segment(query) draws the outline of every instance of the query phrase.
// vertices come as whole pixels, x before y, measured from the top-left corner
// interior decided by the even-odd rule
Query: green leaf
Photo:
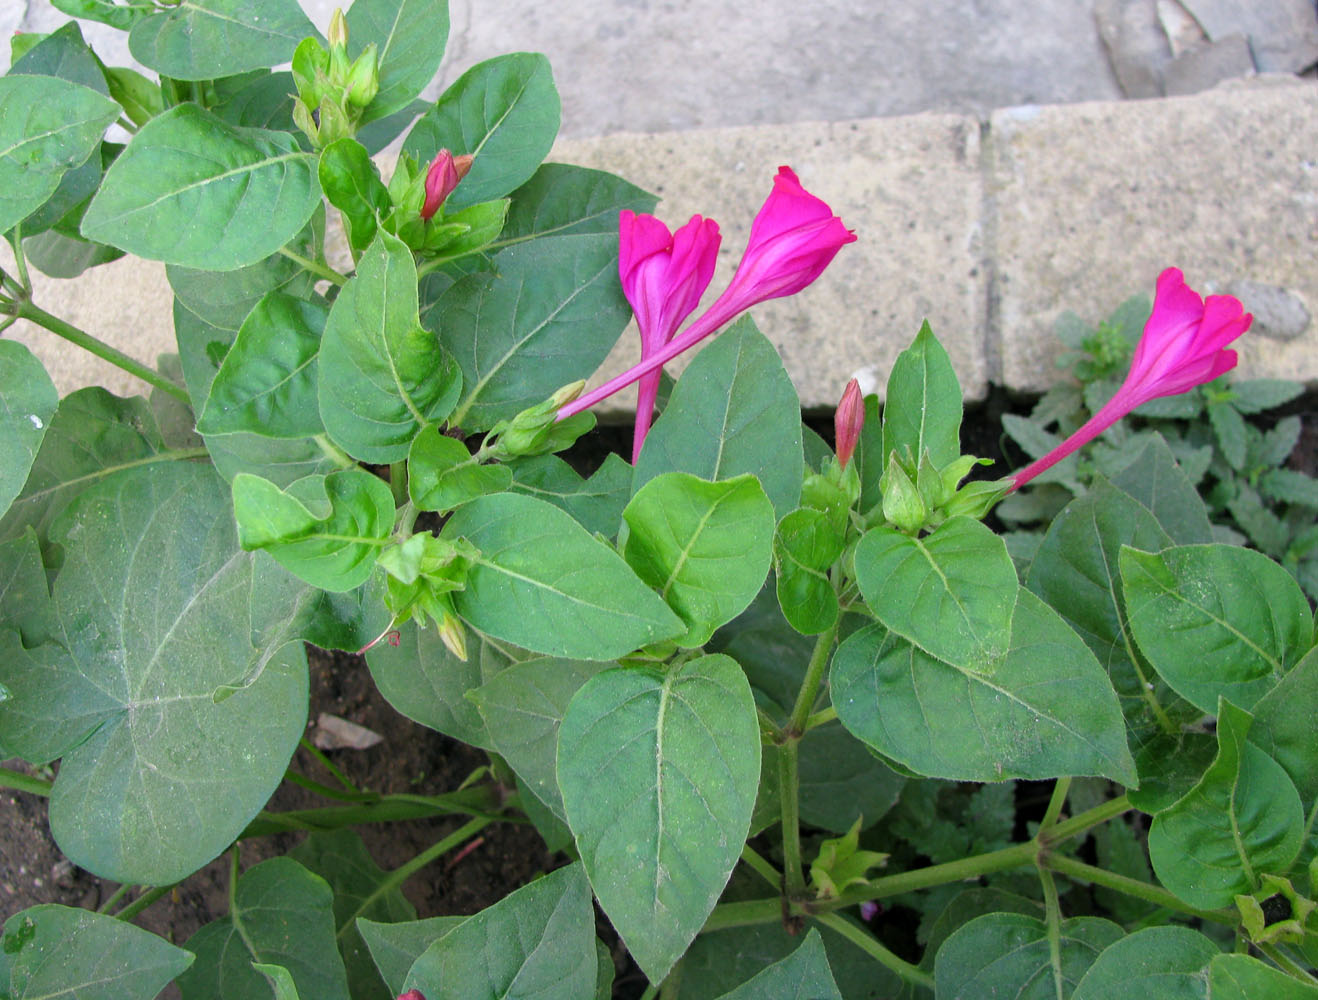
[[[974,1000],[1001,995],[1027,1000],[1058,1000],[1069,995],[1103,950],[1125,936],[1122,927],[1110,921],[1092,917],[1075,917],[1061,922],[1058,964],[1052,962],[1047,924],[1041,919],[1015,913],[992,913],[973,919],[954,932],[938,950],[935,966],[936,992],[940,1000]]]
[[[64,996],[71,1000],[151,1000],[192,962],[194,956],[133,924],[84,909],[48,904],[27,908],[5,920],[3,946],[0,952],[0,990],[13,1000],[40,1000]]]
[[[596,897],[650,981],[660,983],[697,934],[725,887],[747,835],[758,784],[761,757],[754,699],[744,674],[732,658],[717,654],[695,659],[667,672],[648,667],[611,669],[595,676],[574,696],[560,729],[557,773],[568,820]]]
[[[365,654],[372,677],[383,696],[395,709],[412,720],[460,741],[486,749],[493,749],[493,742],[474,703],[464,696],[513,663],[513,656],[482,640],[470,650],[467,661],[460,660],[449,651],[433,628],[420,629],[411,621],[401,627],[398,647],[380,642]]]
[[[206,323],[225,330],[239,330],[242,321],[265,295],[277,290],[297,298],[310,298],[315,276],[281,253],[276,252],[264,259],[235,270],[207,271],[168,265],[166,275],[179,303]],[[290,245],[290,249],[312,260],[320,256],[324,239],[325,215],[323,208],[317,208],[311,219]]]
[[[722,996],[721,1000],[842,1000],[828,963],[828,958],[818,930],[811,928],[801,946],[785,958],[768,967],[740,986]]]
[[[1253,706],[1254,723],[1248,738],[1280,764],[1287,772],[1305,802],[1311,802],[1318,797],[1318,747],[1313,738],[1313,720],[1318,717],[1318,649],[1312,649],[1278,683]]]
[[[1160,881],[1180,898],[1200,908],[1229,906],[1236,895],[1253,893],[1259,872],[1284,874],[1300,850],[1304,835],[1304,812],[1297,790],[1281,766],[1263,751],[1245,741],[1253,719],[1248,714],[1224,699],[1217,713],[1218,756],[1197,785],[1184,797],[1154,818],[1149,834],[1149,856]]]
[[[45,568],[42,561],[38,538],[30,527],[25,533],[0,544],[0,593],[0,626],[17,629],[26,648],[39,646],[49,641],[54,622]]]
[[[617,535],[623,511],[631,492],[632,467],[617,454],[609,454],[599,468],[587,479],[583,479],[567,462],[555,455],[544,455],[517,461],[511,465],[514,478],[510,490],[546,501],[566,511],[590,532],[610,538]]]
[[[790,513],[778,524],[773,543],[773,553],[777,596],[785,618],[798,631],[806,635],[818,634],[831,627],[839,615],[840,605],[827,572],[842,553],[845,539],[836,530],[826,512],[803,507]]]
[[[1178,693],[1205,712],[1215,712],[1219,695],[1249,710],[1312,646],[1313,620],[1306,597],[1286,570],[1258,552],[1227,545],[1175,546],[1153,554],[1124,546],[1118,559],[1133,637],[1156,670]]]
[[[319,183],[328,201],[342,212],[349,245],[356,253],[363,250],[375,239],[379,218],[392,208],[392,199],[364,145],[354,139],[345,137],[330,144],[322,151],[318,168]]]
[[[1245,422],[1239,411],[1224,402],[1207,407],[1207,415],[1219,447],[1230,466],[1237,471],[1242,471],[1246,460],[1247,434]]]
[[[365,462],[388,463],[405,458],[412,439],[424,427],[449,417],[462,386],[455,364],[430,332],[419,325],[416,270],[410,249],[393,237],[381,231],[359,263],[357,274],[342,289],[329,315],[319,358],[319,393],[321,414],[330,437],[353,457]]]
[[[1261,478],[1260,487],[1265,494],[1282,502],[1298,504],[1313,508],[1318,508],[1318,479],[1299,471],[1286,468],[1269,469]]]
[[[264,648],[253,646],[252,632],[266,630],[268,609],[251,605],[256,570],[252,558],[238,550],[225,483],[207,466],[173,463],[126,470],[85,490],[52,528],[51,540],[66,552],[52,595],[59,622],[51,643],[30,650],[6,636],[0,656],[0,680],[14,695],[0,706],[0,742],[31,761],[64,757],[50,800],[51,832],[66,855],[78,865],[114,881],[165,885],[187,876],[230,844],[278,786],[305,723],[308,682],[303,648],[270,635]],[[250,676],[251,683],[217,703],[216,691]]]
[[[1009,648],[1018,585],[1015,568],[1002,540],[980,522],[964,517],[953,517],[922,539],[885,527],[872,529],[863,536],[855,549],[855,576],[868,606],[878,621],[931,655],[960,669],[989,674]]]
[[[545,1000],[580,1000],[594,995],[598,968],[595,945],[594,920],[589,887],[579,865],[569,865],[531,883],[468,919],[431,945],[412,965],[404,985],[429,997],[453,997],[457,1000],[500,1000],[507,997],[536,997]]]
[[[232,270],[267,258],[298,235],[322,200],[312,156],[302,151],[288,133],[233,127],[190,102],[173,108],[144,125],[109,170],[84,216],[81,230],[87,238],[110,244],[146,258],[198,269]]]
[[[1161,733],[1143,743],[1136,752],[1136,762],[1141,781],[1140,787],[1128,793],[1132,806],[1150,815],[1161,812],[1186,795],[1201,779],[1216,755],[1216,741],[1213,734],[1182,730],[1173,735]]]
[[[244,320],[211,385],[209,396],[196,424],[199,434],[246,432],[277,438],[306,438],[323,432],[317,403],[316,360],[329,309],[319,301],[298,298],[274,290],[261,299]]]
[[[293,121],[292,112],[297,91],[292,74],[286,71],[274,72],[257,70],[252,72],[216,80],[210,84],[214,89],[214,98],[207,101],[207,106],[217,117],[231,125],[292,133],[300,146],[309,149],[309,143]]]
[[[886,455],[879,401],[877,395],[871,394],[864,397],[865,419],[853,459],[856,465],[861,484],[861,494],[858,510],[862,513],[866,513],[882,500],[880,481],[886,467]]]
[[[470,693],[470,698],[478,707],[496,752],[503,757],[536,796],[561,820],[566,819],[556,777],[556,757],[559,728],[572,697],[592,677],[613,664],[546,658],[536,658],[510,666]]]
[[[239,877],[229,915],[204,926],[188,940],[188,949],[198,957],[195,963],[179,980],[179,989],[186,1000],[220,1000],[232,997],[269,997],[270,985],[252,963],[281,966],[289,973],[300,995],[317,1000],[349,1000],[348,986],[343,963],[336,946],[332,891],[326,882],[290,857],[276,857],[256,865]]]
[[[282,966],[259,963],[253,963],[252,968],[265,977],[274,995],[274,1000],[300,1000],[295,983],[290,972]]]
[[[75,391],[60,401],[21,491],[0,523],[0,539],[15,537],[31,525],[45,544],[51,522],[77,494],[118,470],[159,460],[166,460],[164,444],[146,401],[139,397],[121,399],[96,386]]]
[[[435,105],[415,124],[402,149],[424,164],[445,147],[455,155],[470,154],[475,158],[470,171],[446,202],[446,212],[503,197],[531,178],[552,146],[560,124],[560,103],[547,58],[538,53],[515,53],[492,58],[469,69],[443,93]]]
[[[396,511],[388,484],[364,470],[356,467],[323,476],[311,476],[293,483],[285,492],[266,480],[244,473],[235,477],[232,486],[233,504],[241,546],[246,550],[265,549],[283,566],[316,588],[339,592],[351,591],[365,582],[375,567],[376,560],[392,529]]]
[[[291,58],[294,47],[305,37],[319,34],[295,0],[190,0],[134,21],[127,43],[134,58],[159,74],[179,80],[199,81],[234,75],[249,70],[274,66]]]
[[[408,490],[413,503],[423,511],[447,511],[479,496],[507,491],[512,481],[512,473],[506,465],[477,463],[461,440],[443,435],[436,426],[428,426],[413,441],[408,454]]]
[[[70,16],[104,23],[122,31],[129,31],[133,24],[158,8],[150,0],[71,0],[51,0],[52,6]]]
[[[803,822],[834,832],[845,832],[859,819],[867,830],[878,822],[897,801],[906,780],[881,761],[841,725],[828,725],[811,731],[798,747],[799,811]]]
[[[682,374],[665,409],[650,431],[636,466],[633,489],[668,471],[686,472],[714,482],[749,473],[757,476],[779,519],[797,507],[804,468],[801,440],[800,401],[775,349],[747,316],[737,321],[700,352]]]
[[[67,172],[86,163],[98,147],[106,128],[119,116],[119,106],[103,94],[85,86],[54,77],[12,74],[0,77],[0,232],[6,232],[29,216],[53,195]]]
[[[681,472],[661,474],[640,488],[622,513],[629,529],[622,555],[641,579],[656,590],[687,626],[686,633],[677,638],[678,645],[689,648],[701,647],[716,629],[743,611],[762,587],[770,565],[774,530],[774,511],[757,480],[748,474],[715,483]]]
[[[1063,616],[1104,666],[1122,703],[1123,711],[1138,740],[1164,731],[1151,702],[1170,707],[1176,696],[1140,657],[1127,630],[1127,611],[1118,573],[1118,558],[1124,544],[1159,550],[1173,541],[1148,508],[1103,481],[1097,481],[1086,495],[1070,503],[1053,521],[1032,562],[1026,586]]]
[[[494,271],[471,274],[458,280],[426,315],[445,348],[457,359],[464,380],[463,397],[451,421],[467,430],[483,430],[549,397],[555,390],[590,373],[603,361],[631,317],[616,276],[617,236],[610,234],[551,237],[508,248],[494,257]]]
[[[1217,1000],[1318,1000],[1318,987],[1293,977],[1246,954],[1221,954],[1213,956],[1209,966],[1211,996]]]
[[[0,339],[0,518],[23,489],[59,402],[58,393],[40,361],[21,343]]]
[[[652,212],[658,201],[656,197],[611,173],[558,163],[545,163],[540,166],[532,177],[513,192],[500,243],[512,243],[551,235],[616,234],[619,210],[628,209],[639,213]]]
[[[876,624],[852,634],[834,653],[830,682],[834,706],[847,730],[881,753],[923,775],[957,780],[998,781],[1013,777],[1036,779],[1066,775],[1104,775],[1131,787],[1137,783],[1117,700],[1099,664],[1059,616],[1026,590],[1020,593],[1012,627],[1011,650],[987,673],[951,666],[932,657]]]
[[[1243,414],[1251,414],[1278,407],[1303,394],[1304,386],[1302,382],[1279,379],[1254,379],[1234,381],[1230,386],[1231,402],[1234,408]]]
[[[448,0],[354,0],[347,13],[349,54],[353,59],[372,42],[378,46],[379,91],[363,113],[363,123],[382,119],[405,107],[430,83],[441,63],[449,31]]]
[[[1203,499],[1175,459],[1161,435],[1154,435],[1134,461],[1112,478],[1112,485],[1128,494],[1148,510],[1173,542],[1180,545],[1211,542],[1211,529]]]
[[[1205,967],[1220,950],[1211,940],[1196,931],[1175,925],[1142,929],[1112,944],[1101,953],[1077,986],[1070,1000],[1125,1000],[1137,996],[1150,1000],[1209,1000],[1208,983]]]
[[[465,916],[444,916],[398,923],[380,923],[359,917],[357,928],[368,947],[381,977],[392,995],[402,994],[408,971],[416,960],[429,946],[466,920]]]
[[[467,538],[481,553],[469,573],[466,589],[455,594],[457,612],[479,631],[540,653],[577,659],[608,660],[683,633],[682,623],[611,548],[590,535],[566,513],[543,501],[514,494],[501,494],[478,498],[456,510],[443,529],[442,538]]]
[[[88,269],[124,257],[124,252],[119,249],[70,237],[52,229],[34,236],[24,238],[23,247],[29,265],[50,277],[66,279],[78,277]]]
[[[345,829],[313,833],[287,855],[327,882],[333,892],[333,918],[339,950],[343,959],[350,994],[353,1000],[392,1000],[398,991],[390,991],[380,974],[360,930],[359,920],[390,922],[416,920],[416,911],[397,885],[386,891],[380,891],[387,874],[375,863],[357,832]]]
[[[889,377],[883,414],[884,449],[889,454],[894,452],[904,461],[917,463],[927,449],[935,468],[942,468],[959,457],[962,402],[960,386],[947,354],[926,321],[911,345],[897,356]]]

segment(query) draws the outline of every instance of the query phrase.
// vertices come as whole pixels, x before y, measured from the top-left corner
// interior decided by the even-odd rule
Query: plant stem
[[[377,794],[343,790],[329,786],[289,769],[285,773],[285,780],[290,782],[323,797],[339,801],[361,803],[377,803],[381,797]]]
[[[1051,871],[1040,865],[1037,870],[1042,886],[1046,910],[1046,930],[1055,991],[1058,1000],[1062,1000],[1066,997],[1064,980],[1062,974],[1060,949],[1061,939],[1061,911],[1056,886]]]
[[[241,909],[236,904],[236,893],[240,875],[240,849],[239,842],[235,841],[231,848],[231,862],[228,886],[229,918],[233,927],[254,959],[261,954],[255,943],[250,937],[245,926]]]
[[[838,716],[835,708],[831,704],[823,709],[808,716],[805,725],[805,732],[820,726],[836,720]]]
[[[409,503],[407,460],[400,460],[389,465],[389,482],[396,508],[400,508]]]
[[[784,913],[784,902],[781,896],[776,897],[717,904],[703,926],[701,934],[734,927],[755,925],[769,923],[781,920]]]
[[[1310,985],[1318,985],[1318,979],[1305,969],[1297,964],[1274,945],[1268,944],[1258,944],[1259,950],[1289,975]]]
[[[1049,830],[1056,825],[1058,818],[1065,803],[1071,783],[1070,776],[1057,779],[1049,802],[1039,827],[1040,831]]]
[[[650,982],[646,987],[641,996],[640,1000],[654,1000],[658,996],[659,986]]]
[[[114,914],[114,918],[127,921],[131,919],[166,895],[175,887],[176,883],[171,885],[154,887]]]
[[[355,794],[363,794],[331,760],[317,747],[304,737],[299,741],[302,748],[322,765],[347,790]]]
[[[31,321],[176,398],[185,404],[190,406],[190,400],[185,389],[166,378],[158,372],[97,338],[46,312],[29,301],[20,301],[15,303],[14,315]]]
[[[6,768],[0,767],[0,788],[8,788],[45,797],[51,794],[52,782]]]
[[[21,223],[14,227],[12,243],[11,244],[14,255],[16,275],[21,292],[21,297],[26,298],[30,296],[32,288],[24,254],[22,247]]]
[[[772,864],[760,855],[748,845],[744,845],[741,855],[741,859],[749,867],[758,874],[775,890],[780,890],[782,885],[782,875],[774,868]]]
[[[1133,808],[1127,796],[1123,795],[1118,798],[1110,800],[1052,827],[1045,834],[1042,830],[1039,839],[1043,846],[1061,842],[1076,836],[1119,816]]]
[[[282,247],[279,252],[286,258],[291,260],[310,272],[339,286],[345,285],[349,279],[344,275],[321,263],[303,256],[287,247]]]
[[[433,816],[459,814],[489,819],[502,818],[497,811],[499,804],[493,788],[477,787],[434,797],[401,794],[384,796],[376,801],[347,806],[271,813],[262,811],[245,829],[238,839],[245,839],[277,833],[301,831],[332,830],[359,824],[425,818]]]
[[[820,689],[840,623],[836,622],[818,636],[779,748],[779,767],[782,835],[784,858],[784,890],[790,899],[804,894],[805,882],[801,857],[799,809],[798,747]],[[838,587],[835,578],[832,586]]]
[[[330,441],[325,434],[314,435],[313,439],[324,455],[337,466],[341,469],[351,468],[357,464],[354,460]]]
[[[1225,910],[1204,910],[1191,906],[1161,887],[1086,864],[1070,857],[1045,853],[1039,858],[1040,865],[1074,880],[1104,887],[1186,915],[1230,926],[1236,926],[1239,922],[1237,915]]]
[[[131,885],[127,883],[121,885],[110,897],[97,908],[97,913],[106,913],[112,908],[130,891]]]
[[[903,960],[883,946],[874,936],[850,923],[837,914],[826,913],[816,915],[812,918],[824,926],[845,937],[905,981],[930,990],[934,989],[934,978],[916,966]]]
[[[471,837],[493,821],[491,818],[479,817],[471,820],[401,866],[388,873],[368,896],[363,899],[345,919],[338,929],[337,937],[342,938],[355,924],[356,917],[364,913],[379,899],[399,886],[410,877]]]

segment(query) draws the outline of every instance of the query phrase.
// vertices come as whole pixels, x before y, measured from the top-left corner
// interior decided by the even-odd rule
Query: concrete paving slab
[[[1256,65],[1264,72],[1299,72],[1318,62],[1318,13],[1312,0],[1180,0],[1212,40],[1239,32],[1249,37]]]
[[[857,373],[867,382],[866,391],[882,391],[892,362],[927,318],[950,353],[968,398],[982,398],[988,382],[983,337],[986,303],[979,221],[982,198],[978,120],[965,116],[928,114],[848,123],[821,123],[559,141],[553,158],[616,172],[663,197],[656,214],[674,228],[697,213],[716,219],[723,235],[718,267],[706,304],[726,285],[745,246],[751,222],[767,194],[780,163],[796,169],[806,189],[825,199],[859,239],[843,248],[823,276],[799,295],[759,305],[751,311],[758,325],[778,347],[806,408],[820,410],[834,407],[848,379]],[[600,382],[639,359],[639,339],[631,328],[605,363]],[[616,397],[621,408],[634,406],[634,397]]]
[[[1097,322],[1128,296],[1142,290],[1151,294],[1157,274],[1166,266],[1182,267],[1189,285],[1202,293],[1220,291],[1242,279],[1286,290],[1311,308],[1318,302],[1318,156],[1318,89],[1305,84],[1238,86],[1184,98],[1007,110],[992,115],[988,149],[990,202],[995,206],[989,248],[997,263],[990,307],[990,334],[1001,347],[1000,366],[991,371],[992,380],[1021,390],[1042,391],[1056,378],[1055,360],[1063,350],[1051,331],[1058,314],[1069,309]],[[1311,328],[1290,341],[1249,335],[1239,343],[1242,375],[1318,380],[1318,332]]]
[[[172,292],[166,280],[164,265],[129,256],[94,268],[73,280],[54,279],[32,270],[33,301],[42,308],[142,362],[153,365],[160,354],[178,352],[173,335]],[[25,343],[44,364],[61,396],[87,385],[101,385],[119,395],[148,395],[150,387],[133,376],[27,321],[20,321],[5,331],[4,337]],[[13,256],[9,244],[0,239],[0,267],[12,272]]]

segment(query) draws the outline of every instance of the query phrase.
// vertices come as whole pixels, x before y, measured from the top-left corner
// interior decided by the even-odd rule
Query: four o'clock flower
[[[441,149],[430,164],[425,181],[425,197],[420,213],[421,218],[428,221],[434,216],[444,201],[471,168],[473,157],[469,155],[455,156],[447,149]]]
[[[671,341],[679,326],[694,311],[712,277],[721,238],[716,222],[697,215],[673,233],[655,216],[622,210],[619,221],[619,274],[624,294],[633,308],[640,334],[642,360],[651,357]],[[662,370],[657,368],[639,379],[632,462],[636,461],[650,424]]]
[[[1159,275],[1153,309],[1133,358],[1131,369],[1121,388],[1088,421],[1057,448],[1011,476],[1013,491],[1097,436],[1130,411],[1153,398],[1179,394],[1214,379],[1237,365],[1237,354],[1226,346],[1248,330],[1253,315],[1243,313],[1242,304],[1232,296],[1216,295],[1203,299],[1185,284],[1181,270],[1169,267]]]
[[[846,386],[835,413],[835,449],[840,467],[845,469],[857,446],[865,422],[865,404],[857,379],[852,378]]]
[[[558,415],[560,420],[583,410],[654,371],[755,304],[799,292],[818,277],[843,245],[855,241],[856,237],[822,200],[804,190],[793,170],[783,165],[775,178],[773,189],[753,222],[749,242],[729,286],[705,312],[658,351],[620,375],[561,409]]]

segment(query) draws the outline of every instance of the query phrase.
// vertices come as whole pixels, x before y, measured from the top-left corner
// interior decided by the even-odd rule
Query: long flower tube
[[[1097,412],[1057,448],[1010,476],[1013,491],[1083,446],[1135,408],[1155,398],[1179,394],[1216,378],[1237,365],[1237,353],[1226,346],[1247,331],[1253,319],[1234,296],[1214,295],[1204,299],[1185,284],[1182,272],[1175,267],[1164,270],[1158,278],[1153,309],[1133,358],[1130,372],[1119,390]]]
[[[832,260],[840,248],[856,239],[824,201],[804,190],[793,170],[783,165],[774,180],[774,187],[754,220],[746,250],[728,287],[702,315],[654,354],[558,411],[560,421],[610,396],[662,366],[757,303],[797,293],[816,279]]]
[[[634,311],[640,334],[642,359],[649,358],[671,341],[682,322],[695,310],[712,277],[721,240],[716,222],[697,215],[673,234],[656,216],[623,210],[619,220],[619,274],[624,293]],[[652,419],[662,372],[657,369],[639,378],[633,449],[633,463],[637,460]]]

